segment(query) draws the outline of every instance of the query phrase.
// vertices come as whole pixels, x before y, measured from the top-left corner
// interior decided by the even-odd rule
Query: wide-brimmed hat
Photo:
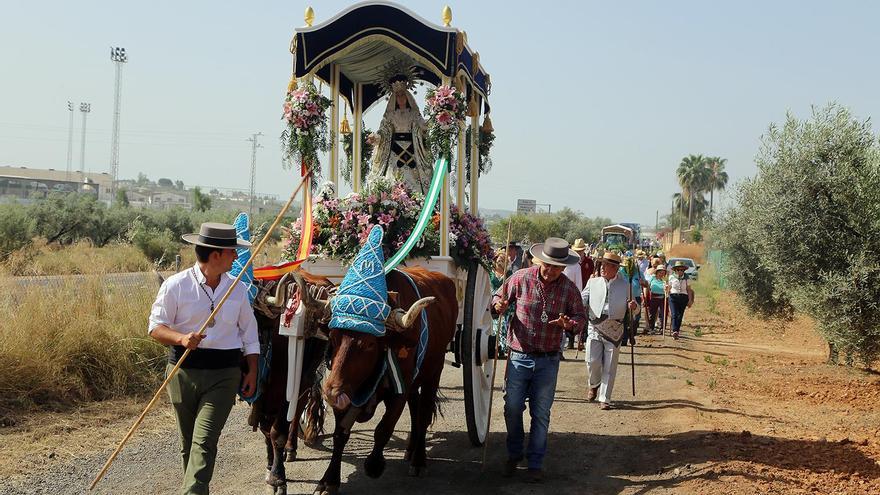
[[[580,259],[578,254],[571,250],[568,242],[561,238],[549,237],[542,243],[535,243],[529,250],[533,257],[544,263],[560,266],[572,265],[578,263]]]
[[[677,260],[673,266],[672,269],[674,270],[680,268],[684,268],[686,271],[689,267],[690,268],[685,262],[681,260]]]
[[[666,266],[662,265],[658,265],[660,266],[655,267],[654,272],[656,275],[657,271],[660,271],[666,272],[668,273]]]
[[[201,224],[199,233],[184,234],[181,239],[191,244],[212,248],[223,249],[251,248],[252,244],[248,241],[237,238],[235,227],[228,224],[208,222]]]
[[[636,255],[639,256],[646,256],[646,252],[640,249],[636,251]]]
[[[571,249],[577,252],[584,251],[588,248],[583,238],[577,238],[571,246]]]
[[[604,263],[608,263],[617,265],[621,264],[622,259],[620,255],[611,251],[606,251],[600,261]]]

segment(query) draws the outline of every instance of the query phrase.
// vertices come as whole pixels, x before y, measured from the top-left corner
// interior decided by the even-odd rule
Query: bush
[[[880,228],[880,149],[867,121],[854,120],[849,111],[836,104],[814,111],[811,120],[800,121],[789,115],[784,126],[770,126],[757,158],[759,175],[739,186],[736,205],[719,224],[720,243],[730,256],[729,283],[752,308],[763,314],[789,314],[792,308],[813,317],[822,335],[835,348],[857,353],[867,365],[880,356],[880,261],[876,258],[880,248],[880,238],[876,234]]]
[[[0,209],[0,261],[4,261],[15,251],[21,249],[30,244],[33,236],[33,223],[25,209],[15,205],[3,205]]]
[[[162,266],[169,266],[173,261],[181,246],[180,238],[175,236],[169,229],[159,230],[158,228],[148,226],[141,220],[137,220],[132,227],[128,236],[131,243],[135,245],[149,260]]]

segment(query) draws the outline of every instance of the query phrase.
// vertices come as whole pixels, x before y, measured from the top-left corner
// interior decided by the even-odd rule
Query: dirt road
[[[629,494],[652,493],[880,493],[880,432],[877,428],[880,387],[877,376],[823,364],[822,345],[803,321],[782,327],[746,320],[733,306],[723,304],[711,310],[698,306],[686,319],[690,323],[681,341],[643,336],[635,350],[637,397],[631,397],[629,348],[622,354],[614,397],[617,408],[606,412],[585,401],[585,364],[570,351],[561,365],[543,485],[524,484],[522,474],[509,480],[500,475],[505,456],[501,394],[496,394],[487,466],[481,470],[481,449],[472,447],[466,436],[460,370],[447,366],[442,384],[445,414],[429,432],[429,471],[424,478],[408,478],[402,458],[409,418],[405,413],[386,454],[390,461],[383,477],[375,481],[364,476],[361,464],[371,444],[373,422],[355,428],[343,462],[344,493],[555,493]],[[89,425],[85,413],[81,422],[57,417],[44,421],[67,424],[67,430],[55,428],[53,437],[30,423],[0,430],[0,454],[7,458],[1,469],[0,493],[81,493],[131,419],[136,406],[127,403],[124,414],[108,418],[102,426]],[[179,481],[177,444],[167,404],[151,416],[144,432],[124,451],[99,487],[98,493],[174,493]],[[223,434],[212,491],[218,494],[263,494],[264,450],[262,438],[245,426],[246,407],[237,405]],[[288,464],[289,493],[311,493],[329,458],[330,438],[324,437],[317,449],[301,448],[299,461]],[[18,460],[20,469],[8,465]]]

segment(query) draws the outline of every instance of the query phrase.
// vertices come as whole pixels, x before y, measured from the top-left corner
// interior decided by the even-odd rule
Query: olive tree
[[[751,306],[784,312],[788,303],[796,310],[812,317],[826,340],[834,348],[859,355],[866,364],[873,362],[880,353],[880,261],[880,240],[876,234],[880,228],[880,157],[876,139],[868,122],[856,119],[844,107],[834,104],[814,110],[810,119],[801,121],[789,114],[783,126],[770,125],[757,157],[758,176],[742,183],[737,194],[738,203],[720,223],[719,233],[723,246],[730,251],[732,271],[728,273],[731,283]]]

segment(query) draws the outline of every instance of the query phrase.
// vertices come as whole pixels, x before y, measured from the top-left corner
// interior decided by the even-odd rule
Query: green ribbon
[[[447,161],[444,157],[436,160],[434,170],[432,182],[425,198],[425,203],[415,226],[411,234],[404,244],[394,256],[387,260],[384,266],[384,273],[387,274],[394,269],[405,259],[422,236],[432,215],[441,190],[443,181],[447,173]]]

